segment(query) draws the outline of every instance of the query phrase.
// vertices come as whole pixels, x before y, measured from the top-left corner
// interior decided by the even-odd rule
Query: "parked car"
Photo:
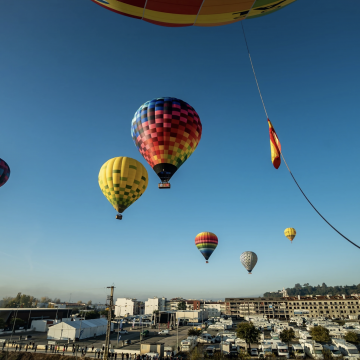
[[[161,331],[157,333],[160,335],[169,335],[169,330],[167,329],[163,330],[161,330]]]
[[[120,330],[120,332],[118,333],[123,334],[128,334],[128,331],[126,330]]]
[[[145,337],[149,336],[150,332],[149,334],[149,330],[145,330],[141,332],[141,336],[144,337]]]

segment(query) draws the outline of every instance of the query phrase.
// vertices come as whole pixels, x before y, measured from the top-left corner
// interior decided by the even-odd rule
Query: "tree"
[[[251,359],[251,357],[248,353],[248,352],[241,350],[240,351],[238,354],[238,359],[241,360],[247,360]]]
[[[50,298],[46,296],[42,297],[41,296],[40,302],[43,303],[47,303],[52,302],[51,298]]]
[[[333,355],[331,351],[328,349],[323,349],[322,352],[324,359],[325,360],[331,360],[333,359]]]
[[[56,304],[60,304],[61,302],[60,298],[54,298],[53,302]]]
[[[202,355],[197,347],[195,347],[190,353],[190,357],[189,355],[190,360],[198,360],[203,357],[200,355]]]
[[[78,303],[76,304],[82,305],[83,304],[82,300],[80,300],[76,302]]]
[[[100,315],[106,316],[107,319],[108,315],[108,310],[101,310],[100,313]]]
[[[287,329],[285,329],[280,333],[280,337],[281,341],[288,344],[289,347],[289,343],[295,338],[295,333],[293,329],[291,328]]]
[[[178,303],[178,308],[177,306],[178,310],[186,310],[186,305],[185,301],[182,301]]]
[[[360,342],[358,336],[356,332],[352,331],[348,331],[344,337],[344,339],[348,342],[355,344],[359,343]]]
[[[80,316],[84,316],[87,320],[93,319],[97,319],[100,318],[100,313],[96,311],[91,311],[87,312],[80,312]]]
[[[188,336],[198,336],[200,335],[202,331],[194,328],[190,328],[188,331]]]
[[[246,343],[248,346],[248,348],[251,343],[255,343],[258,342],[259,334],[260,336],[260,331],[251,323],[246,322],[242,322],[240,323],[239,323],[236,331],[239,338],[244,339]]]
[[[314,341],[315,340],[317,342],[329,342],[331,339],[329,334],[329,330],[322,326],[315,326],[317,327],[313,327],[310,329],[310,333]]]
[[[18,293],[14,298],[10,297],[3,298],[2,302],[4,307],[8,308],[25,307],[31,307],[33,302],[36,300],[33,296]]]
[[[92,305],[92,300],[89,300],[87,303],[88,306]]]

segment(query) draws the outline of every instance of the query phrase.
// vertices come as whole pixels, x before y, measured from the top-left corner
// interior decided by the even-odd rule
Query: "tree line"
[[[360,284],[356,285],[334,286],[328,286],[324,283],[321,285],[313,286],[308,283],[301,285],[298,283],[292,288],[285,288],[289,296],[296,296],[301,295],[299,296],[318,295],[343,295],[341,294],[350,295],[354,293],[360,294]],[[273,297],[279,298],[283,296],[279,291],[277,292],[265,292],[263,297],[270,297],[275,298]]]
[[[23,294],[19,292],[15,297],[4,297],[0,302],[0,308],[14,308],[19,307],[26,308],[35,307],[39,304],[46,304],[53,303],[57,304],[61,303],[60,298],[56,298],[52,299],[46,296],[38,298],[34,297],[35,296]],[[84,303],[80,300],[76,303],[80,306]],[[92,302],[90,299],[87,303],[88,306],[92,304]]]

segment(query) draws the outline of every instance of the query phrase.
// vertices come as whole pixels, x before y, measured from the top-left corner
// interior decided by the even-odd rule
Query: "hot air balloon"
[[[251,273],[251,272],[255,266],[258,260],[258,259],[257,255],[253,252],[249,251],[244,251],[240,256],[240,260],[242,264],[248,272],[250,275]]]
[[[6,162],[4,160],[0,159],[0,187],[2,187],[8,180],[10,176],[10,168]]]
[[[131,134],[136,146],[142,155],[159,177],[161,181],[159,188],[170,188],[169,180],[180,167],[191,155],[195,150],[200,140],[202,132],[202,127],[199,116],[196,112],[190,105],[183,101],[172,97],[165,97],[148,101],[139,108],[135,114],[131,126]]]
[[[234,0],[230,1],[218,0],[161,0],[91,0],[103,7],[120,14],[149,22],[157,25],[173,27],[196,26],[216,26],[228,24],[269,14],[295,1],[296,0],[257,0],[253,1],[245,0]]]
[[[100,188],[105,196],[119,214],[116,217],[116,219],[122,220],[121,213],[138,199],[146,190],[148,183],[148,174],[146,169],[141,163],[134,159],[126,157],[117,157],[109,160],[101,167],[98,178]]]
[[[296,235],[296,230],[293,228],[289,228],[285,229],[284,233],[287,238],[292,242]]]
[[[202,232],[197,235],[195,239],[195,244],[198,249],[204,257],[206,259],[206,263],[208,263],[208,260],[216,248],[218,244],[218,240],[217,236],[213,233],[209,232]]]

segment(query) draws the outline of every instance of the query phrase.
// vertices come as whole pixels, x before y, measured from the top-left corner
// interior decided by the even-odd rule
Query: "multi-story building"
[[[194,300],[190,299],[192,300],[185,300],[186,306],[186,310],[198,310],[202,308],[201,301],[199,300]]]
[[[179,320],[177,319],[183,320],[189,323],[199,323],[207,320],[208,318],[208,314],[207,310],[201,309],[199,310],[177,310],[176,313],[176,319]]]
[[[297,316],[318,317],[324,316],[333,317],[357,318],[360,314],[360,297],[356,296],[348,296],[344,295],[332,296],[321,296],[306,296],[274,298],[225,298],[226,308],[226,314],[232,316],[237,316],[241,317],[255,315],[264,315],[269,318],[282,318],[284,319]]]
[[[220,317],[223,312],[224,315],[225,311],[225,302],[205,302],[201,304],[201,308],[203,308],[207,310],[209,318],[210,317]]]
[[[155,310],[156,311],[165,311],[166,307],[166,298],[159,298],[155,297],[153,298],[148,298],[147,302],[146,300],[145,303],[145,308],[144,313],[147,314],[153,314]]]
[[[140,315],[144,313],[144,303],[136,299],[124,298],[117,298],[115,305],[115,315],[116,317],[134,315]]]
[[[165,310],[168,311],[174,311],[178,310],[178,307],[179,303],[184,302],[186,303],[186,299],[179,297],[180,298],[175,298],[168,300],[166,300]]]

